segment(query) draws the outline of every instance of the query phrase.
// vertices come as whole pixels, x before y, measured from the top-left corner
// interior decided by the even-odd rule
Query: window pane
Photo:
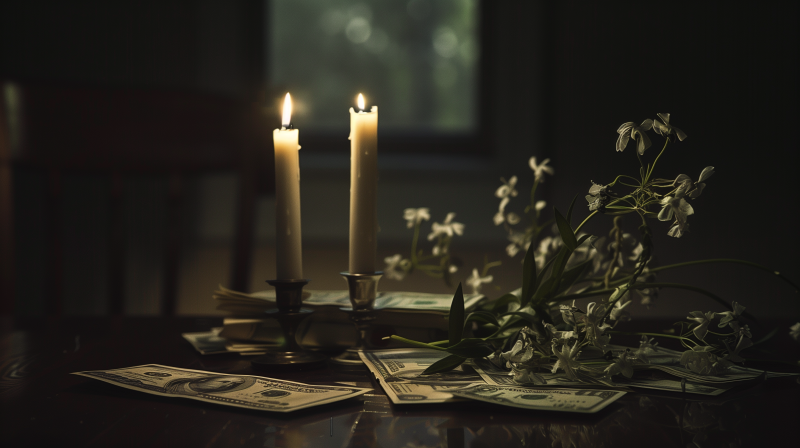
[[[290,91],[295,102],[294,122],[309,132],[345,132],[349,127],[348,107],[354,106],[357,93],[363,93],[369,105],[379,105],[381,131],[465,133],[475,130],[477,119],[477,92],[479,53],[477,0],[392,0],[370,1],[344,0],[272,0],[269,13],[270,44],[269,71],[270,81],[274,89]]]

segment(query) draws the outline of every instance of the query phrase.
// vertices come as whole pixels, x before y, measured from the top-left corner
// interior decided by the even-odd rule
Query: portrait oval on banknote
[[[255,383],[255,379],[251,377],[237,376],[212,376],[201,378],[180,378],[167,382],[164,387],[166,393],[172,393],[190,395],[228,393],[249,388]]]

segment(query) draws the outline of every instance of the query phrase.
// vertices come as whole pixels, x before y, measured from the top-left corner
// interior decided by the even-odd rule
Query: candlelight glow
[[[365,108],[365,102],[362,94],[359,93],[357,101],[358,107],[361,110],[359,111],[363,111]]]
[[[290,126],[291,122],[292,105],[291,98],[289,93],[287,93],[284,100],[282,120],[282,127],[287,128]]]

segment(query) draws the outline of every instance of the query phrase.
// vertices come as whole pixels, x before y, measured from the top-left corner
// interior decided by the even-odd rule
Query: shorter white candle
[[[359,93],[358,100],[359,112],[350,107],[351,127],[350,137],[351,143],[351,169],[349,270],[350,274],[369,274],[374,273],[377,248],[377,182],[378,178],[377,163],[377,133],[378,111],[376,106],[372,107],[370,112],[364,112],[365,105],[363,96]]]
[[[290,129],[292,104],[290,96],[287,92],[284,103],[282,122],[282,128],[273,130],[273,137],[275,157],[276,207],[276,262],[277,280],[302,279],[302,258],[301,233],[299,151],[300,147],[298,143],[299,131],[295,129]]]

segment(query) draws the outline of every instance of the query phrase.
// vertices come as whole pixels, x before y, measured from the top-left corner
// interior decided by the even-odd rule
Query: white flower
[[[789,327],[789,336],[791,336],[795,341],[800,342],[800,322],[799,322]]]
[[[543,160],[541,164],[537,164],[536,157],[531,157],[529,160],[529,165],[534,172],[535,180],[544,183],[544,173],[552,175],[555,173],[552,167],[547,166],[550,160],[550,158]]]
[[[800,342],[800,322],[799,322],[790,327],[790,336],[796,341]]]
[[[386,266],[384,270],[385,276],[389,279],[398,280],[403,280],[403,279],[407,273],[408,267],[410,267],[410,261],[407,259],[403,259],[399,253],[384,259]]]
[[[730,348],[727,341],[723,340],[723,342],[728,350],[729,354],[724,357],[725,360],[736,362],[742,362],[745,360],[739,354],[739,352],[753,345],[752,341],[750,339],[752,336],[747,325],[740,328],[737,322],[730,322],[730,326],[734,329],[735,335],[739,337],[736,347],[732,351]]]
[[[540,200],[535,203],[534,208],[537,212],[542,210],[546,207],[546,203],[544,200]]]
[[[682,354],[680,360],[680,364],[686,367],[693,372],[704,375],[718,373],[726,369],[731,366],[730,362],[721,359],[712,353],[713,348],[710,346],[696,346]]]
[[[612,310],[609,316],[611,320],[619,321],[621,322],[630,321],[631,317],[629,312],[623,309],[632,303],[630,299],[627,299],[623,304],[622,299],[616,301]]]
[[[495,196],[499,198],[515,197],[518,193],[515,186],[518,180],[516,176],[512,176],[507,182],[504,178],[501,178],[503,185],[496,190]]]
[[[568,339],[575,337],[574,331],[561,331],[557,330],[553,324],[542,321],[545,328],[549,333],[551,337],[559,342],[566,343]]]
[[[608,378],[621,373],[624,377],[631,378],[633,375],[633,366],[635,358],[629,349],[626,349],[617,359],[615,363],[610,365],[605,369],[605,373]]]
[[[675,215],[675,221],[668,232],[668,236],[681,237],[688,228],[687,217],[695,213],[692,207],[682,196],[677,194],[674,196],[666,196],[661,200],[662,208],[658,215],[658,219],[662,221],[670,221]]]
[[[627,145],[630,138],[635,138],[637,141],[637,150],[640,155],[642,155],[646,149],[651,146],[651,142],[645,131],[649,131],[653,126],[653,119],[646,119],[640,126],[636,126],[634,122],[628,122],[621,125],[617,131],[619,135],[616,145],[616,151],[623,151]]]
[[[479,273],[477,268],[473,268],[472,276],[466,280],[466,284],[472,288],[475,294],[479,293],[484,283],[490,283],[494,280],[492,275],[488,275],[484,277],[480,277]]]
[[[686,318],[698,323],[692,328],[691,328],[695,336],[700,340],[704,340],[705,337],[708,331],[708,327],[714,317],[715,313],[711,312],[703,313],[700,311],[694,311]]]
[[[463,235],[464,224],[452,221],[456,214],[451,212],[447,214],[446,218],[442,224],[434,222],[432,226],[432,231],[428,236],[428,240],[431,241],[437,237],[447,235],[445,236],[451,237],[454,235]]]
[[[563,304],[559,306],[562,318],[565,323],[569,325],[575,326],[576,324],[574,313],[577,309],[575,306],[575,300],[573,300],[573,305],[563,305]]]
[[[654,121],[653,126],[654,130],[659,134],[665,137],[674,132],[677,136],[680,141],[683,141],[687,136],[683,131],[669,123],[670,117],[670,113],[658,113],[657,115],[661,120],[663,122]]]
[[[575,381],[580,381],[575,372],[580,366],[580,362],[577,361],[577,358],[580,353],[578,349],[578,341],[575,342],[571,348],[566,343],[561,346],[561,351],[557,350],[555,340],[552,347],[553,351],[558,360],[554,365],[551,372],[555,374],[559,368],[564,371],[569,379]]]
[[[635,354],[636,358],[640,360],[645,363],[649,363],[648,355],[652,352],[657,351],[657,342],[653,343],[653,338],[648,339],[646,335],[642,335],[642,339],[640,342],[640,346],[637,350]]]
[[[521,249],[527,250],[531,243],[528,239],[526,233],[522,232],[511,232],[508,237],[508,239],[511,243],[506,248],[506,252],[510,257],[514,257],[519,251]]]
[[[703,169],[697,182],[693,182],[689,176],[684,174],[678,175],[674,181],[672,186],[680,186],[684,187],[687,196],[693,199],[699,197],[706,185],[704,181],[712,176],[715,172],[713,166],[709,166]]]
[[[499,225],[503,223],[503,222],[507,222],[512,225],[519,223],[521,219],[516,213],[510,212],[506,214],[504,210],[509,201],[509,197],[503,197],[499,205],[499,209],[497,213],[493,216],[493,221],[495,225]]]
[[[404,210],[404,217],[407,221],[407,227],[412,228],[423,220],[430,220],[429,208],[408,208]]]
[[[728,311],[720,313],[715,314],[722,317],[718,325],[719,328],[722,328],[730,324],[733,328],[734,323],[743,312],[746,308],[740,305],[735,301],[732,304],[733,311]]]
[[[512,366],[512,371],[514,382],[518,384],[546,384],[547,382],[542,376],[532,371],[532,369],[520,368],[515,367],[517,366]]]
[[[583,320],[585,323],[585,329],[587,333],[587,337],[598,347],[605,351],[606,351],[609,337],[603,337],[603,334],[606,329],[610,328],[610,325],[603,323],[605,317],[606,305],[605,305],[592,302],[587,305],[587,313],[583,316]]]

